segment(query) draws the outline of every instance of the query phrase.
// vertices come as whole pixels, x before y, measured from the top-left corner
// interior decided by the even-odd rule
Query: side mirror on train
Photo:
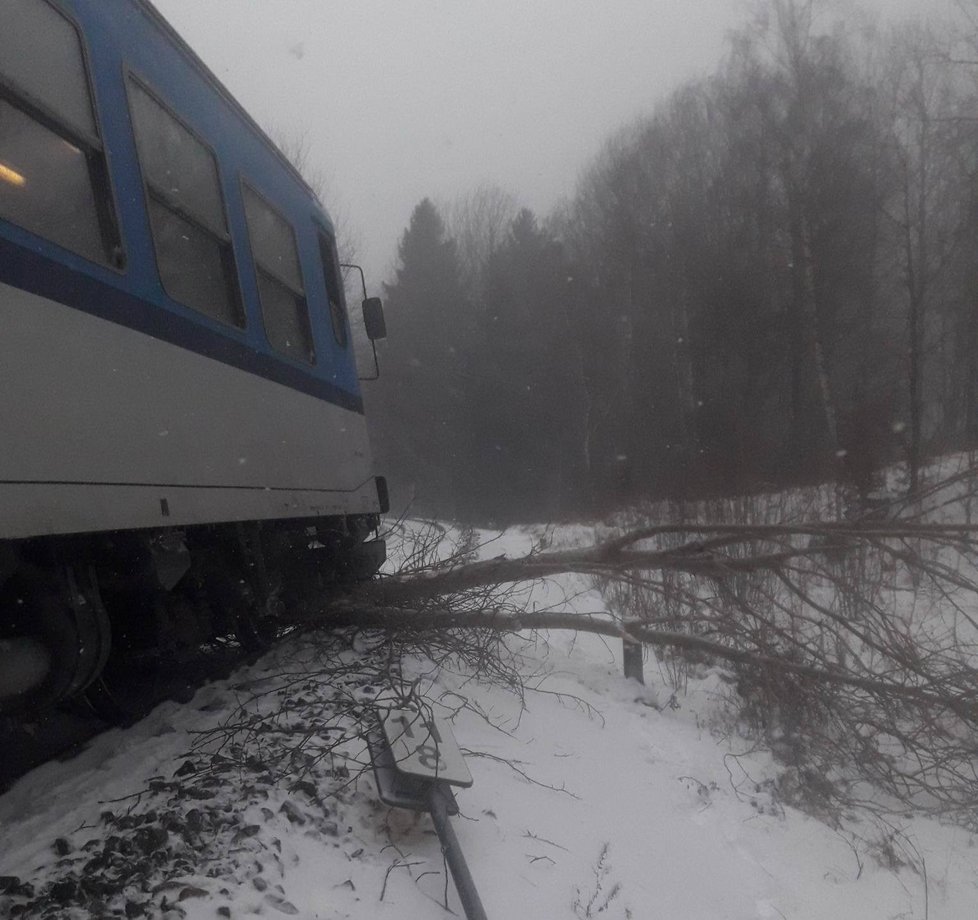
[[[386,338],[386,326],[382,301],[377,297],[363,299],[362,307],[365,333],[370,341],[374,341]]]

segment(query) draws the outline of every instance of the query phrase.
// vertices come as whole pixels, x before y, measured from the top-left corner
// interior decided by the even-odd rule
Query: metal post
[[[488,920],[483,907],[457,838],[449,820],[446,803],[438,783],[432,783],[428,793],[429,809],[455,884],[467,920]]]
[[[627,639],[623,639],[623,668],[625,677],[634,679],[644,685],[643,647],[640,643]]]

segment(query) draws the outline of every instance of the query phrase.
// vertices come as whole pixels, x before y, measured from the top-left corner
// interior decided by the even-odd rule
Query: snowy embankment
[[[455,732],[475,781],[457,796],[462,814],[453,820],[490,918],[678,918],[700,920],[887,918],[974,918],[978,899],[975,839],[965,830],[910,816],[890,826],[864,819],[841,832],[780,804],[773,791],[777,765],[733,732],[722,701],[730,691],[721,671],[704,668],[676,695],[650,660],[645,689],[621,677],[620,649],[594,636],[529,635],[517,650],[528,689],[523,703],[511,693],[449,669],[430,676],[420,659],[410,666],[428,698],[456,710]],[[132,730],[103,734],[75,759],[35,770],[0,799],[0,916],[213,918],[218,917],[391,918],[414,920],[443,916],[444,897],[456,915],[461,912],[428,817],[380,805],[370,772],[358,771],[364,755],[348,716],[368,712],[377,693],[368,646],[339,640],[330,652],[339,674],[330,686],[314,676],[322,662],[297,640],[229,680],[205,687],[188,705],[165,704]],[[571,575],[534,588],[531,604],[599,611],[603,600]],[[285,713],[259,731],[217,736],[194,734],[241,718],[240,703],[251,713],[278,712],[288,699]],[[275,746],[285,737],[306,739],[292,762],[307,765],[303,775],[278,776]],[[487,555],[523,553],[532,544],[527,532],[510,531],[486,548]],[[346,730],[330,743],[321,736],[324,723]]]

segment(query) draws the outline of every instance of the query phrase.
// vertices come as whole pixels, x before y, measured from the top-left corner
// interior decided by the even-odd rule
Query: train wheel
[[[207,599],[214,613],[213,620],[218,630],[224,629],[231,633],[241,646],[249,652],[261,652],[270,647],[279,633],[278,611],[280,604],[269,582],[259,538],[243,528],[239,528],[239,543],[231,547],[213,548],[205,555],[200,575]]]
[[[235,634],[242,647],[251,652],[264,651],[272,645],[279,633],[278,610],[280,606],[273,588],[265,554],[265,540],[261,527],[256,524],[239,524],[236,528],[239,554],[248,575],[247,581],[237,579],[238,597],[234,612]]]
[[[235,635],[242,647],[248,651],[255,652],[261,652],[271,647],[279,633],[279,621],[273,610],[269,609],[272,604],[258,604],[251,602],[238,610],[235,620]]]
[[[96,680],[108,657],[110,640],[109,624],[92,575],[87,572],[80,578],[72,567],[55,572],[25,567],[6,582],[0,600],[5,638],[0,639],[0,663],[7,677],[0,687],[0,713],[39,714],[68,698],[79,693]]]
[[[250,652],[263,652],[272,646],[280,631],[280,623],[277,611],[280,605],[275,596],[242,580],[228,577],[221,581],[219,590],[221,597],[220,605],[224,609],[226,618],[233,624],[234,635],[241,647]]]
[[[128,725],[140,719],[167,696],[168,684],[173,670],[158,645],[156,608],[159,598],[149,593],[122,593],[109,598],[110,608],[115,616],[116,640],[112,655],[97,678],[88,688],[85,694],[87,702],[100,717],[111,724]]]
[[[104,720],[114,725],[130,725],[147,714],[166,696],[162,679],[162,670],[157,663],[143,662],[138,665],[133,664],[129,666],[110,663],[103,673],[86,689],[85,698],[94,711]]]
[[[52,666],[52,656],[46,643],[36,636],[19,636],[0,640],[0,713],[14,710],[28,703],[32,696],[40,690],[48,679]]]

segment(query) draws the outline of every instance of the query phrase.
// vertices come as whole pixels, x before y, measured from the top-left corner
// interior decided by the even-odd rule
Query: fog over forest
[[[611,135],[565,203],[548,213],[535,213],[504,190],[483,184],[451,201],[422,198],[400,240],[396,272],[385,287],[390,337],[382,357],[383,377],[367,391],[381,467],[393,479],[395,504],[480,522],[558,519],[651,498],[731,494],[829,478],[844,481],[856,497],[873,492],[879,467],[902,459],[911,486],[926,455],[974,445],[978,436],[978,311],[974,300],[978,270],[978,137],[978,23],[918,19],[875,30],[851,31],[802,0],[771,0],[729,37],[724,57],[709,75],[680,85],[649,115]]]

